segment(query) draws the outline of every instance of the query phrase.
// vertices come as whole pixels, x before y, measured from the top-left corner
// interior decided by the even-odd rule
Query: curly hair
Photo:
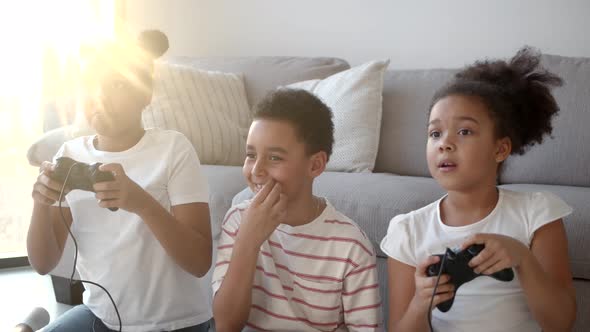
[[[306,153],[309,155],[322,151],[326,152],[328,160],[331,154],[334,141],[334,128],[331,109],[317,97],[306,90],[281,88],[268,94],[255,106],[253,119],[267,119],[285,121],[291,124],[294,128],[297,136],[304,142],[306,149]]]
[[[433,97],[430,109],[440,100],[448,96],[454,95],[473,96],[479,98],[486,106],[495,124],[496,137],[509,137],[512,144],[512,154],[524,154],[529,147],[543,142],[543,137],[552,133],[552,118],[560,111],[557,103],[550,91],[552,87],[561,86],[563,82],[561,78],[540,66],[540,55],[538,51],[528,47],[524,47],[509,61],[498,60],[492,61],[478,61],[462,70],[456,74],[454,80],[439,90]]]

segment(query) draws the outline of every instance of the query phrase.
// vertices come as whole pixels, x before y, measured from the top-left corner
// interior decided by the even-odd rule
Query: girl
[[[555,195],[544,192],[527,193],[511,191],[496,187],[499,170],[510,154],[523,154],[529,146],[542,142],[544,135],[552,132],[551,119],[559,110],[549,88],[561,84],[561,78],[539,67],[540,56],[528,48],[523,48],[509,61],[491,61],[477,62],[458,73],[453,81],[436,93],[431,104],[428,125],[427,160],[431,175],[448,193],[441,199],[421,209],[394,217],[380,246],[388,256],[390,310],[388,323],[390,331],[427,331],[429,327],[429,313],[432,309],[432,326],[438,331],[563,331],[571,329],[575,318],[575,298],[568,258],[567,241],[562,218],[573,210]],[[514,269],[515,277],[510,283],[483,276],[461,286],[449,311],[444,313],[435,308],[454,296],[454,290],[449,275],[443,274],[436,287],[437,277],[427,277],[427,267],[440,261],[434,254],[443,254],[447,247],[458,251],[477,243],[486,247],[468,263],[477,274],[489,275],[506,268]]]

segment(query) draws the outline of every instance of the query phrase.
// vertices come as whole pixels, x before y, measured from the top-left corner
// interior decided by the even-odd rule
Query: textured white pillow
[[[389,59],[384,61],[372,61],[336,74],[322,80],[309,80],[288,85],[287,87],[303,89],[311,92],[318,97],[332,109],[335,130],[334,135],[335,141],[331,158],[327,166],[327,170],[332,171],[357,172],[373,171],[378,149],[381,124],[383,79],[384,73],[389,63]]]
[[[231,165],[242,165],[245,154],[246,137],[251,120],[251,115],[241,74],[227,73],[200,70],[189,66],[163,63],[156,63],[153,98],[151,104],[143,111],[143,123],[146,128],[153,127],[176,130],[182,133],[192,142],[202,164]]]

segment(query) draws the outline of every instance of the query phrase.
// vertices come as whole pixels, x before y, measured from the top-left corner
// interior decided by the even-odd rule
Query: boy
[[[270,94],[257,106],[247,140],[247,151],[243,173],[251,190],[255,193],[254,198],[230,208],[223,222],[212,286],[215,293],[213,307],[217,330],[221,332],[245,329],[280,331],[374,331],[382,328],[375,256],[372,244],[356,224],[339,212],[325,199],[312,195],[313,180],[325,170],[333,146],[333,125],[331,110],[312,94],[302,90],[280,89]]]
[[[205,281],[197,278],[205,275],[211,264],[211,235],[209,218],[207,181],[201,172],[198,158],[190,142],[177,132],[154,129],[143,130],[140,113],[151,100],[153,60],[167,50],[167,40],[161,32],[152,31],[143,34],[138,45],[109,44],[85,54],[88,61],[85,71],[83,105],[86,118],[97,135],[81,137],[65,143],[55,157],[65,156],[84,163],[102,162],[101,171],[112,172],[114,180],[94,184],[95,193],[77,190],[68,193],[64,202],[58,202],[63,184],[51,178],[56,165],[45,161],[33,190],[34,208],[27,240],[29,259],[33,267],[41,274],[49,273],[59,261],[68,235],[67,224],[78,244],[79,259],[76,266],[81,278],[100,284],[110,293],[118,309],[124,331],[207,331],[211,317],[210,289]],[[83,305],[73,308],[47,327],[44,331],[107,331],[120,328],[118,316],[106,292],[87,283]],[[150,45],[149,40],[166,40],[166,45]],[[105,208],[119,208],[115,213]]]

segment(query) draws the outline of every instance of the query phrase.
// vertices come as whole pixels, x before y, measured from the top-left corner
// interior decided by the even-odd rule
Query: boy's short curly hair
[[[289,123],[293,126],[298,137],[304,142],[307,154],[310,155],[324,150],[329,158],[331,154],[334,141],[334,128],[331,109],[317,97],[308,91],[297,89],[280,88],[268,94],[254,107],[253,119],[265,119],[285,121]]]
[[[556,75],[540,67],[540,54],[535,50],[529,47],[524,47],[509,61],[498,60],[494,61],[479,61],[456,74],[455,79],[438,91],[433,97],[430,109],[440,100],[448,96],[454,95],[473,96],[479,98],[486,106],[495,124],[496,137],[510,137],[512,144],[512,154],[524,154],[527,148],[543,141],[544,135],[552,132],[552,119],[560,110],[550,90],[553,86],[562,86],[562,79]]]

